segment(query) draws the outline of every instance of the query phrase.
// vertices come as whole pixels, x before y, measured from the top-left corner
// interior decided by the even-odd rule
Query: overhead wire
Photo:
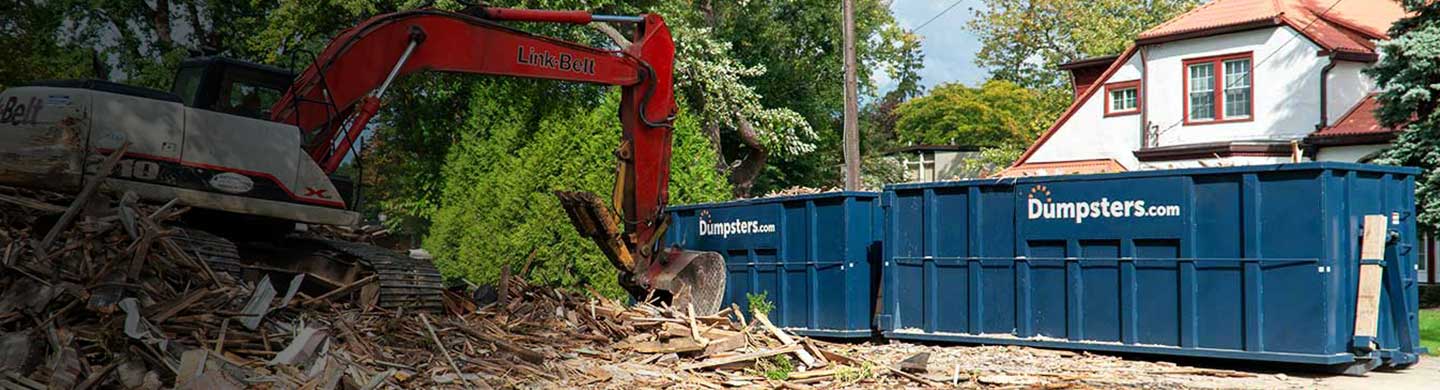
[[[1287,40],[1260,60],[1252,65],[1249,70],[1251,74],[1263,64],[1269,60],[1300,36],[1314,24],[1321,19],[1344,0],[1335,0],[1331,5],[1306,24]],[[1183,112],[1181,118],[1163,129],[1155,131],[1156,135],[1167,131],[1182,123],[1189,114],[1188,112]],[[1222,86],[1222,91],[1230,87],[1235,85],[1235,81],[1231,81]],[[1218,77],[1221,75],[1212,73],[1212,77]],[[1189,100],[1188,93],[1184,98]],[[1251,97],[1253,100],[1253,92]],[[1186,77],[1189,77],[1187,72]],[[1255,87],[1252,84],[1251,88]]]

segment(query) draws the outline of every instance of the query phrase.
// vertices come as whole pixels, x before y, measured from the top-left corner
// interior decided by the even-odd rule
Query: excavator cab
[[[202,57],[187,60],[181,63],[171,88],[172,93],[178,95],[186,106],[260,119],[269,120],[271,116],[271,107],[280,99],[296,77],[295,73],[280,68],[221,57]]]

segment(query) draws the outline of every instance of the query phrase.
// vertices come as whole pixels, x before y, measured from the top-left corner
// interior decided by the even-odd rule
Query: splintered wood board
[[[1359,283],[1357,295],[1354,335],[1373,337],[1377,336],[1379,307],[1383,269],[1379,264],[1361,264],[1359,272]],[[1384,255],[1387,227],[1387,220],[1385,215],[1365,215],[1364,220],[1360,260],[1384,260]]]

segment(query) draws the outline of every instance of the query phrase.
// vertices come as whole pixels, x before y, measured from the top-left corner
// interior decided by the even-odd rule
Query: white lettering
[[[1055,202],[1034,198],[1026,199],[1026,217],[1031,220],[1042,219],[1055,219],[1072,220],[1077,224],[1083,224],[1087,219],[1100,218],[1151,217],[1173,217],[1182,215],[1180,205],[1165,205],[1147,206],[1145,200],[1122,200],[1110,201],[1107,196],[1098,200],[1085,202]]]
[[[736,220],[729,222],[725,222],[715,223],[702,219],[698,222],[699,236],[720,236],[724,239],[733,234],[738,235],[769,233],[773,233],[777,230],[775,224],[762,224],[758,221],[748,221]]]

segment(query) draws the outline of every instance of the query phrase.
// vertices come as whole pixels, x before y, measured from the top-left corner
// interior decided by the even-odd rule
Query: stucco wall
[[[1246,140],[1285,140],[1302,138],[1312,132],[1319,121],[1319,72],[1329,60],[1316,54],[1320,48],[1288,27],[1275,27],[1179,41],[1149,46],[1149,90],[1147,94],[1150,121],[1158,127],[1157,147],[1211,142]],[[1184,85],[1186,76],[1183,60],[1189,59],[1241,53],[1252,52],[1253,83],[1252,88],[1252,121],[1185,125],[1184,121],[1185,99]],[[1218,66],[1215,71],[1218,78],[1223,72]]]
[[[1044,162],[1082,160],[1109,158],[1114,159],[1129,169],[1137,168],[1138,162],[1132,152],[1140,147],[1140,115],[1104,117],[1105,96],[1102,85],[1100,90],[1090,96],[1069,119],[1029,158],[1028,162]],[[1124,65],[1101,84],[1127,81],[1140,80],[1140,56],[1136,54],[1127,59]]]
[[[1351,145],[1347,146],[1326,147],[1319,150],[1315,159],[1317,161],[1357,162],[1362,158],[1384,148],[1389,145]]]
[[[1362,74],[1362,70],[1367,68],[1369,64],[1347,61],[1337,61],[1335,67],[1329,72],[1328,79],[1327,113],[1329,125],[1333,125],[1339,120],[1363,98],[1376,89],[1375,83],[1368,77]],[[1322,65],[1329,59],[1321,58]]]

